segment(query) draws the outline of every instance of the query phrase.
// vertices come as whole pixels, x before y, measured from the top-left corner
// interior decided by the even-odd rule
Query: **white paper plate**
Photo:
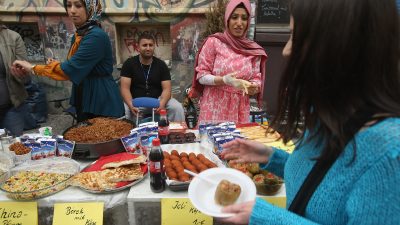
[[[188,189],[188,195],[192,203],[198,210],[207,215],[220,218],[233,216],[235,214],[227,213],[222,213],[221,210],[223,207],[215,203],[214,197],[217,185],[210,184],[197,177],[195,177],[191,182]],[[241,189],[241,193],[235,204],[250,201],[255,200],[256,196],[256,188],[254,183],[248,176],[241,172],[237,170],[229,168],[214,168],[203,171],[200,176],[206,177],[211,180],[212,180],[217,184],[223,179],[225,179],[236,184],[240,185]]]

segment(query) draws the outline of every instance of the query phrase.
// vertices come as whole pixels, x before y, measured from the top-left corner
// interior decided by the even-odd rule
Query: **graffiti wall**
[[[125,25],[117,26],[118,39],[119,43],[119,49],[118,60],[121,64],[127,59],[132,56],[139,54],[138,49],[138,38],[144,33],[150,34],[154,37],[156,41],[155,56],[163,60],[171,61],[171,44],[170,29],[170,25],[165,23],[158,25],[148,25],[144,26],[134,25]]]
[[[195,55],[201,43],[200,36],[205,27],[205,19],[204,14],[213,0],[103,0],[104,13],[102,19],[102,27],[110,37],[113,49],[114,65],[114,77],[119,75],[118,67],[129,57],[137,54],[137,39],[141,33],[146,32],[153,34],[157,39],[156,56],[168,62],[171,69],[174,97],[181,100],[183,91],[191,82],[194,70],[193,66]],[[67,16],[63,4],[63,0],[0,0],[0,22],[10,24],[11,28],[22,35],[28,50],[29,60],[37,63],[44,62],[48,58],[53,58],[59,60],[65,60],[70,46],[70,42],[75,29],[71,21]],[[40,82],[45,83],[49,98],[52,99],[69,96],[70,82],[55,81],[45,78],[39,78]]]

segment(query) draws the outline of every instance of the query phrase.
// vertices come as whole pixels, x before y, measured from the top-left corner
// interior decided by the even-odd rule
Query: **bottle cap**
[[[167,113],[166,109],[161,109],[159,113],[161,114],[159,115],[167,115]]]
[[[154,138],[152,141],[152,146],[160,146],[160,139],[158,138]]]

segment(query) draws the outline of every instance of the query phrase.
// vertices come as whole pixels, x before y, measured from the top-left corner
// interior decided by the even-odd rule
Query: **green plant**
[[[202,34],[202,38],[204,38],[214,33],[221,32],[225,31],[224,30],[224,17],[226,6],[228,2],[228,0],[216,0],[215,2],[209,5],[209,9],[208,10],[205,14],[206,18],[206,28],[204,32]]]

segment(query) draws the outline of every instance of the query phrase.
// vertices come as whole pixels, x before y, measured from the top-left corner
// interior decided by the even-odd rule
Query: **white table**
[[[89,193],[77,187],[71,186],[57,193],[44,198],[38,199],[32,201],[37,201],[38,205],[39,215],[39,224],[42,225],[52,224],[53,212],[53,207],[55,203],[74,202],[104,202],[104,224],[118,224],[125,225],[129,217],[128,213],[129,213],[127,205],[127,197],[129,192],[129,188],[125,190],[118,192],[106,194],[97,194]],[[7,197],[5,192],[0,191],[0,201],[17,201]],[[81,169],[86,166],[90,162],[84,162],[80,161]]]
[[[188,198],[188,194],[187,191],[182,191],[176,192],[172,191],[167,187],[164,192],[158,193],[153,193],[150,188],[150,180],[147,176],[143,181],[132,187],[131,188],[127,197],[129,214],[129,224],[134,225],[138,224],[143,225],[147,224],[152,225],[156,225],[161,224],[161,206],[160,208],[161,199],[166,198]],[[284,184],[279,191],[275,196],[286,196],[286,190]]]

